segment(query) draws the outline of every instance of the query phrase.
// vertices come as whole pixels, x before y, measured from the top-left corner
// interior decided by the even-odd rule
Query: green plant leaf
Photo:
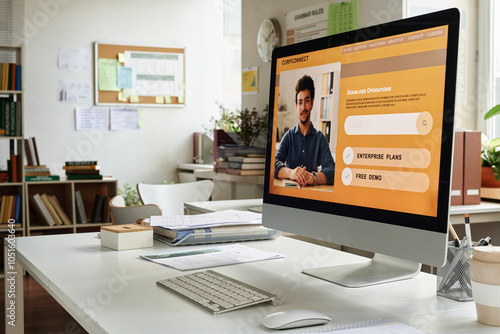
[[[494,174],[495,177],[497,181],[500,181],[500,165],[494,165],[496,166],[492,166],[492,167]]]
[[[499,104],[495,106],[486,113],[484,117],[484,120],[486,120],[499,114],[500,114],[500,104]]]

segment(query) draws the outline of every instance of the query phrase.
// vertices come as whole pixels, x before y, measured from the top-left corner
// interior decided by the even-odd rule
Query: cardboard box
[[[139,248],[147,248],[153,246],[153,228],[136,224],[127,224],[123,225],[119,225],[105,226],[101,227],[101,246],[117,250],[123,250]]]

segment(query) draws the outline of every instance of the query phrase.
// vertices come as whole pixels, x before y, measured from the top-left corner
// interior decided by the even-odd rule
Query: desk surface
[[[381,318],[405,323],[429,333],[493,333],[499,329],[478,324],[473,302],[459,302],[436,296],[436,276],[421,273],[413,279],[382,285],[363,288],[349,289],[302,274],[301,270],[312,267],[367,261],[358,256],[284,237],[266,241],[246,242],[245,245],[259,249],[284,254],[286,258],[214,268],[215,270],[281,296],[282,305],[277,307],[267,304],[243,309],[215,316],[156,286],[155,281],[185,273],[141,259],[138,254],[175,250],[167,245],[155,243],[154,249],[115,251],[101,247],[95,233],[26,237],[17,238],[17,259],[66,310],[91,333],[190,333],[199,332],[230,333],[243,332],[247,333],[272,332],[261,326],[261,320],[268,314],[282,309],[305,308],[323,312],[334,320],[324,327]],[[306,332],[320,327],[287,330],[287,333]],[[184,250],[203,246],[183,246]]]

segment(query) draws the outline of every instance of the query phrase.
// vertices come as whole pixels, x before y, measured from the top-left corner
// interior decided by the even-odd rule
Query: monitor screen
[[[458,38],[459,13],[455,8],[429,14],[370,27],[275,49],[272,57],[263,223],[268,227],[429,265],[440,266],[445,262],[449,211]]]

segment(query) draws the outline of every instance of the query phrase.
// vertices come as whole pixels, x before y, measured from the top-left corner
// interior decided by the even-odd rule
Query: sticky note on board
[[[142,117],[143,115],[143,109],[141,108],[139,109],[137,109],[137,113],[138,117]]]
[[[165,97],[161,95],[157,95],[155,99],[155,102],[159,104],[163,104],[165,100],[164,98]]]
[[[118,59],[120,63],[125,63],[126,61],[126,55],[123,53],[119,53],[118,55]]]
[[[142,118],[138,120],[138,126],[139,128],[143,128],[144,126],[144,121]]]
[[[178,103],[182,103],[180,104],[184,103],[184,97],[185,96],[182,95],[178,96]]]
[[[130,101],[131,103],[135,103],[139,102],[139,98],[138,95],[133,94],[131,95],[130,96]]]
[[[125,97],[124,96],[122,92],[119,92],[118,95],[118,101],[125,102],[127,102],[127,98]]]
[[[179,90],[185,90],[185,83],[184,82],[180,82],[179,85]]]
[[[130,93],[128,89],[123,89],[122,91],[123,97],[127,98],[128,97],[130,96]]]
[[[165,103],[169,104],[172,103],[171,98],[171,96],[167,95],[163,98],[165,98]]]

